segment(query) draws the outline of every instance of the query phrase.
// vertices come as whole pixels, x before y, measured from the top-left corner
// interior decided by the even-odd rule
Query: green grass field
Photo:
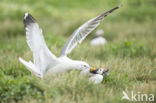
[[[131,91],[150,94],[152,93],[156,96],[156,23],[156,1],[154,0],[1,0],[0,3],[0,103],[16,103],[14,102],[23,103],[128,103],[128,100],[121,100],[123,90],[130,94]],[[90,34],[83,42],[82,44],[77,46],[69,56],[70,58],[85,61],[95,67],[102,67],[111,68],[109,72],[109,76],[104,78],[103,82],[101,84],[95,85],[89,82],[87,77],[83,77],[79,75],[79,71],[71,71],[67,73],[47,77],[43,80],[41,80],[30,73],[18,60],[19,56],[27,60],[32,60],[32,54],[26,42],[26,41],[23,23],[23,16],[25,12],[28,12],[34,16],[42,29],[44,34],[45,40],[50,50],[55,54],[59,56],[62,47],[74,30],[86,21],[120,4],[124,5],[123,7],[106,17],[104,21],[100,24],[99,29],[104,29],[105,33],[104,35],[108,41],[106,45],[95,48],[90,46],[89,43],[90,39],[95,35],[95,31]]]

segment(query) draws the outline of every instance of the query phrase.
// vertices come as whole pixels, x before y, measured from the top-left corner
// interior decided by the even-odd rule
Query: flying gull
[[[26,35],[27,43],[33,54],[33,61],[35,62],[28,61],[28,62],[23,59],[20,57],[19,56],[19,61],[29,70],[38,77],[43,78],[45,74],[49,71],[55,74],[57,73],[64,72],[71,70],[83,70],[91,68],[91,66],[87,63],[83,61],[75,60],[73,60],[67,57],[67,55],[74,49],[77,44],[82,42],[86,37],[89,34],[97,27],[104,18],[106,16],[110,13],[117,9],[121,7],[121,5],[107,11],[104,13],[88,21],[77,29],[73,33],[70,37],[66,44],[64,46],[61,52],[60,57],[56,57],[48,48],[46,44],[42,33],[42,29],[41,29],[36,21],[30,14],[26,13],[25,12],[24,19],[24,24]]]

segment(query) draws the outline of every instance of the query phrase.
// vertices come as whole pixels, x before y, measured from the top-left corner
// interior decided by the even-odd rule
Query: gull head
[[[89,70],[90,69],[90,65],[88,63],[81,61],[76,61],[76,65],[75,66],[77,67],[74,67],[78,70],[84,70],[88,69]]]

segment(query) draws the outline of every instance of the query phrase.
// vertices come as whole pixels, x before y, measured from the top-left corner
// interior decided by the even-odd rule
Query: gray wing
[[[102,14],[88,21],[84,24],[81,26],[76,30],[74,32],[71,36],[67,42],[64,46],[61,52],[61,56],[65,56],[70,53],[75,46],[79,43],[80,43],[85,39],[87,35],[93,31],[100,23],[104,18],[106,16],[110,13],[117,9],[121,7],[122,5],[115,7],[110,10],[109,10]]]
[[[41,69],[39,70],[43,72],[50,67],[55,66],[55,65],[57,61],[57,60],[56,56],[51,53],[46,44],[44,40],[44,38],[42,34],[42,28],[41,30],[38,24],[37,24],[35,20],[30,14],[26,13],[25,12],[24,19],[24,28],[25,26],[26,35],[27,43],[33,53],[34,61],[34,63],[37,68],[37,69]]]

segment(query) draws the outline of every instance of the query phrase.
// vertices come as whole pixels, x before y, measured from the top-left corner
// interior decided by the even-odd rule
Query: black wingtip
[[[26,13],[24,14],[24,18],[23,22],[25,26],[26,26],[32,23],[35,23],[35,19],[28,13]]]
[[[123,4],[119,4],[121,5],[114,7],[111,11],[110,9],[111,12],[123,6]]]
[[[123,6],[122,4],[120,5],[115,7],[109,10],[100,16],[104,16],[104,17],[108,15],[110,13]]]

